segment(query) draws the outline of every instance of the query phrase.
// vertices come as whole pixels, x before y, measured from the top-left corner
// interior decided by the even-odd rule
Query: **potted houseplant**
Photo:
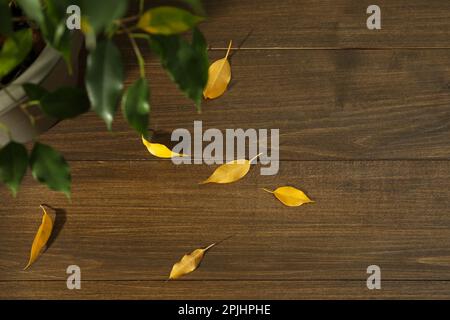
[[[150,107],[150,91],[144,68],[144,62],[139,45],[148,45],[156,54],[171,78],[186,95],[193,100],[199,111],[203,89],[207,83],[209,66],[206,41],[196,25],[205,19],[200,0],[180,0],[181,7],[170,6],[154,7],[145,11],[143,0],[113,0],[103,1],[81,0],[0,0],[0,181],[7,185],[15,195],[29,166],[36,181],[46,184],[50,189],[70,195],[71,176],[69,167],[61,154],[50,146],[38,142],[39,135],[58,121],[76,117],[90,110],[102,118],[109,131],[120,104],[124,118],[137,133],[146,137],[148,132]],[[128,88],[124,88],[124,73],[120,51],[113,40],[119,34],[128,37],[135,53],[140,70],[140,77]],[[76,86],[79,59],[87,59],[85,76],[82,87]],[[31,140],[35,141],[29,153],[23,144]],[[87,49],[87,56],[78,55],[84,42]],[[192,40],[188,40],[183,34],[192,30]],[[130,10],[135,5],[136,10]]]

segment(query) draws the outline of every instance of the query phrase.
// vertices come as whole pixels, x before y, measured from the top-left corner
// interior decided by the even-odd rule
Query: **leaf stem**
[[[149,40],[149,38],[150,38],[148,34],[142,33],[131,33],[131,36],[136,39],[142,39]]]
[[[261,189],[269,193],[273,194],[274,192],[265,188],[263,188]]]
[[[45,207],[51,210],[56,211],[57,209],[48,204],[44,203],[43,203],[39,206],[42,207],[40,208]]]
[[[263,153],[260,153],[254,157],[248,161],[250,162],[250,163],[254,160],[261,156]]]
[[[230,236],[229,236],[217,242],[212,244],[205,248],[204,249],[205,252],[214,247],[229,239],[233,237],[233,235],[232,235]]]
[[[225,58],[225,59],[229,59],[228,58],[232,45],[233,41],[231,39],[230,41],[227,52]]]
[[[115,20],[121,24],[132,22],[133,22],[139,19],[140,17],[140,15],[136,15],[128,17],[127,17],[117,20]]]
[[[33,100],[29,101],[23,106],[27,108],[32,106],[36,106],[40,105],[40,104],[39,100]]]
[[[20,107],[25,114],[29,119],[33,127],[35,126],[36,120],[34,116],[29,112],[28,112],[27,108],[30,106],[35,105],[37,104],[32,104],[32,100],[31,102],[25,103],[20,106]]]
[[[209,247],[204,248],[204,251],[207,251],[217,245],[217,243],[214,243],[208,246]]]
[[[120,24],[123,30],[127,35],[133,48],[135,54],[138,62],[140,74],[141,78],[145,78],[145,65],[143,57],[138,45],[137,44],[134,38],[131,33],[124,24]]]

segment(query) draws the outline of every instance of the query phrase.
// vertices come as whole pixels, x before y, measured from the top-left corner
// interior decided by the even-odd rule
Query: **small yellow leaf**
[[[207,247],[202,249],[197,249],[187,255],[184,255],[182,259],[178,262],[173,265],[171,272],[169,276],[169,280],[174,280],[179,278],[196,270],[200,264],[206,252],[210,249],[216,245],[216,242]]]
[[[86,34],[90,34],[94,32],[92,26],[86,17],[82,17],[81,20],[81,30],[86,36]]]
[[[251,162],[262,154],[259,154],[250,160],[243,159],[239,160],[234,160],[224,164],[218,167],[208,179],[199,184],[215,183],[222,184],[231,183],[239,180],[245,176],[249,171]]]
[[[304,192],[293,187],[287,186],[283,187],[278,187],[275,191],[271,191],[266,189],[262,189],[265,191],[271,193],[280,201],[287,206],[295,207],[300,206],[307,203],[314,203]]]
[[[181,157],[185,157],[186,155],[173,152],[168,148],[165,145],[156,143],[152,143],[148,141],[143,137],[142,136],[142,141],[143,143],[146,147],[149,152],[153,155],[160,158],[166,158]]]
[[[30,254],[30,258],[28,263],[24,270],[28,269],[37,259],[41,253],[45,246],[51,234],[53,227],[53,220],[48,214],[43,206],[40,206],[43,211],[43,215],[42,222],[37,232],[33,242]]]
[[[229,54],[232,44],[231,40],[225,58],[216,61],[210,65],[208,73],[208,81],[203,93],[205,99],[214,99],[222,95],[226,90],[231,79],[231,67],[228,58]]]

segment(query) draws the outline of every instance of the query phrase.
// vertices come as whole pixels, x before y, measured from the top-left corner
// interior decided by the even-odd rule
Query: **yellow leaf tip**
[[[225,58],[226,59],[228,59],[229,54],[231,50],[233,41],[231,39],[229,43],[229,44]]]

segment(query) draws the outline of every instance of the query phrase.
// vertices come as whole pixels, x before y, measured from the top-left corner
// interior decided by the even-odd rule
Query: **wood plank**
[[[450,280],[450,161],[283,162],[279,175],[272,177],[259,175],[258,166],[254,167],[246,178],[233,185],[198,185],[197,182],[207,177],[213,168],[201,165],[175,166],[166,161],[123,161],[93,162],[72,162],[74,186],[72,203],[36,184],[28,177],[17,199],[13,200],[2,187],[0,195],[3,202],[0,211],[0,281],[46,280],[63,280],[68,265],[79,264],[86,280],[165,280],[172,266],[183,254],[233,235],[233,237],[210,251],[201,268],[186,279],[201,280],[365,280],[367,266],[374,264],[381,265],[384,280]],[[66,211],[59,216],[66,220],[56,239],[42,258],[28,272],[21,271],[26,261],[30,246],[42,216],[38,206],[42,201]],[[261,188],[274,188],[282,185],[293,185],[303,189],[318,203],[298,208],[286,208]]]
[[[156,140],[169,144],[170,132],[180,127],[192,130],[193,120],[203,120],[204,128],[280,128],[281,169],[277,176],[261,176],[256,165],[244,180],[228,186],[200,186],[196,184],[211,173],[214,167],[203,165],[179,166],[150,157],[136,136],[121,119],[116,121],[112,135],[94,114],[60,124],[41,139],[61,150],[71,162],[74,182],[73,202],[36,184],[28,175],[17,199],[13,199],[4,187],[0,187],[0,289],[0,298],[99,299],[305,299],[377,298],[450,299],[450,66],[450,2],[442,0],[380,0],[383,30],[367,31],[365,9],[373,2],[350,0],[299,0],[271,1],[207,0],[206,7],[210,17],[202,26],[211,47],[210,59],[218,59],[231,38],[241,49],[232,54],[233,80],[228,92],[220,99],[206,102],[201,116],[195,113],[191,102],[180,94],[148,50],[144,50],[147,71],[152,85],[152,125]],[[29,271],[22,271],[41,216],[38,206],[43,201],[57,208],[56,236],[45,253]],[[165,281],[172,266],[184,253],[230,236],[233,236],[209,252],[199,270],[177,282]],[[275,188],[282,185],[293,185],[303,189],[318,203],[298,208],[286,208],[260,188]],[[138,75],[138,68],[128,42],[118,39],[124,57],[128,86]],[[67,265],[76,264],[82,268],[82,291],[68,291],[65,284]],[[365,287],[366,267],[373,263],[382,268],[382,290],[370,291]]]
[[[382,30],[367,30],[366,21],[369,16],[366,12],[368,6],[374,4],[371,0],[292,0],[276,1],[266,0],[252,1],[230,0],[209,0],[204,2],[210,18],[201,27],[212,47],[226,47],[229,39],[234,39],[236,44],[244,41],[242,48],[263,48],[280,47],[284,48],[313,47],[342,48],[427,47],[450,47],[450,2],[446,0],[379,0],[375,3],[381,7]]]
[[[383,281],[381,290],[368,290],[363,281],[260,281],[178,281],[174,282],[160,281],[82,281],[82,290],[67,290],[65,281],[45,281],[1,282],[0,299],[129,299],[186,300],[209,299],[229,299],[233,300],[242,299],[347,299],[450,299],[450,284],[446,281]]]
[[[158,64],[147,52],[146,69],[151,80],[152,92],[151,128],[157,132],[156,140],[168,143],[173,129],[186,128],[193,132],[193,120],[202,120],[204,129],[215,128],[222,130],[229,128],[280,128],[280,156],[282,160],[381,159],[450,159],[450,63],[450,50],[446,50],[316,51],[261,51],[238,51],[232,56],[233,80],[229,91],[219,99],[206,102],[200,115],[195,112],[192,102],[183,97]],[[62,122],[41,139],[57,147],[71,160],[151,159],[143,147],[138,136],[130,130],[119,113],[114,126],[114,134],[107,133],[103,122],[91,113],[75,120]],[[129,48],[123,44],[128,84],[138,77],[138,69]],[[211,58],[219,58],[224,52],[211,52]]]
[[[382,30],[368,30],[366,23],[369,16],[366,12],[367,8],[374,3],[367,0],[292,0],[273,1],[267,0],[250,1],[231,0],[203,0],[209,18],[201,24],[201,28],[213,48],[223,48],[228,46],[228,40],[232,39],[244,49],[252,48],[363,48],[410,47],[418,48],[427,47],[450,47],[450,3],[445,0],[379,0],[375,3],[381,7]],[[182,5],[181,1],[149,0],[146,7],[171,4]],[[137,11],[137,5],[132,10]]]

